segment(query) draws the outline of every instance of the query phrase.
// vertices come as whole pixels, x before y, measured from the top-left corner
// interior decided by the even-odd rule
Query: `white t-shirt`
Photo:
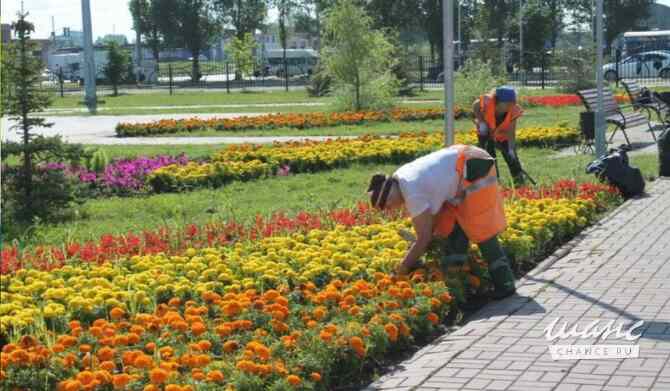
[[[455,197],[458,189],[459,177],[456,172],[456,166],[458,155],[458,150],[454,148],[444,148],[415,160],[400,167],[393,175],[398,181],[401,192],[405,201],[405,205],[411,217],[416,217],[428,209],[432,215],[438,214],[446,200]]]

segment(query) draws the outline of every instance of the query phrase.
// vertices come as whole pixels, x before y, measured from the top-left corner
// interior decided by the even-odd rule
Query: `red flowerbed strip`
[[[540,106],[558,107],[567,106],[572,106],[583,105],[578,95],[570,94],[565,95],[543,96],[527,96],[522,98],[523,102],[531,105]],[[629,101],[628,97],[624,95],[615,95],[615,98],[618,103],[628,103]]]
[[[233,221],[207,224],[202,226],[191,224],[180,230],[176,230],[165,227],[156,230],[139,233],[130,232],[124,235],[104,234],[98,241],[76,242],[58,246],[41,246],[33,249],[21,251],[17,246],[5,246],[1,251],[0,274],[10,274],[24,267],[48,270],[63,266],[67,261],[72,260],[95,263],[102,263],[132,256],[163,253],[168,254],[178,254],[189,248],[197,248],[228,245],[238,240],[255,240],[261,238],[341,225],[347,226],[368,225],[399,217],[401,215],[381,214],[373,210],[365,203],[361,202],[353,209],[339,209],[324,213],[299,212],[295,217],[289,217],[282,213],[277,213],[268,218],[258,216],[253,224],[246,225]],[[551,187],[509,189],[503,190],[503,196],[507,198],[516,197],[529,199],[548,198],[575,198],[594,199],[601,194],[617,194],[616,190],[609,186],[601,184],[587,183],[578,184],[570,179],[554,183]]]

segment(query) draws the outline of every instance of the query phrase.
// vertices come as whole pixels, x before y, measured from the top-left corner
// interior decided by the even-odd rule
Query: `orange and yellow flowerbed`
[[[419,121],[433,119],[441,119],[444,115],[444,111],[440,109],[408,109],[396,108],[389,111],[344,112],[322,113],[301,113],[269,114],[257,116],[242,116],[234,118],[222,118],[202,119],[197,117],[180,120],[162,120],[145,123],[119,123],[116,128],[116,135],[122,137],[132,137],[189,132],[211,129],[219,131],[234,131],[285,128],[305,129],[341,125],[356,125],[394,121]],[[457,109],[457,118],[463,114]]]
[[[186,165],[174,164],[164,166],[150,173],[147,180],[155,192],[163,192],[207,186],[216,187],[235,180],[245,180],[286,173],[314,172],[349,166],[355,163],[404,163],[442,147],[444,142],[442,133],[414,133],[394,137],[364,136],[353,139],[336,139],[328,141],[308,141],[280,143],[269,145],[232,145],[214,154],[209,162],[192,162]],[[573,143],[580,137],[577,129],[561,126],[555,127],[536,127],[522,128],[517,131],[517,143],[522,146],[555,146]],[[477,144],[476,132],[457,132],[456,142],[462,144]]]
[[[89,261],[77,256],[56,267],[30,268],[27,263],[0,276],[0,332],[3,342],[0,364],[0,389],[23,390],[324,390],[361,383],[378,362],[387,360],[391,353],[400,352],[438,332],[441,322],[471,296],[484,293],[489,287],[487,269],[474,252],[471,261],[461,269],[441,270],[429,257],[426,267],[403,279],[389,274],[409,246],[398,232],[411,226],[402,216],[379,216],[353,220],[353,224],[316,227],[314,220],[296,225],[305,228],[223,242],[208,242],[209,233],[188,243],[195,247],[167,246],[163,252],[140,252]],[[532,262],[534,257],[565,241],[597,218],[598,213],[619,202],[616,195],[609,187],[565,181],[548,188],[504,191],[508,228],[501,236],[503,246],[519,262]]]

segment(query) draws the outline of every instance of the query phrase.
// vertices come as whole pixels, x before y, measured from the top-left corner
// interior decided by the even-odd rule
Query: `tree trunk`
[[[118,96],[118,85],[119,84],[115,83],[113,85],[113,95],[114,97]]]
[[[315,19],[317,32],[315,49],[320,52],[321,38],[321,31],[320,12],[321,14],[320,5],[320,0],[317,0],[315,6]]]
[[[356,112],[360,111],[361,106],[360,103],[360,76],[358,71],[356,72],[355,85],[355,104],[354,104]]]
[[[285,81],[285,91],[288,91],[288,79],[289,75],[287,61],[286,50],[287,42],[286,19],[287,10],[283,7],[280,11],[279,25],[280,31],[280,38],[282,46],[283,52],[283,70]]]
[[[199,58],[200,52],[199,50],[195,50],[191,52],[193,56],[192,65],[192,82],[195,83],[199,81],[201,76],[200,73],[200,69]]]
[[[30,211],[32,208],[32,184],[33,174],[32,151],[30,147],[30,125],[28,116],[29,112],[28,102],[26,102],[27,96],[29,95],[27,81],[22,80],[20,91],[17,91],[19,97],[21,97],[21,114],[23,137],[23,170],[24,192],[25,196],[24,203],[24,211]],[[21,39],[20,59],[22,74],[28,74],[28,50],[25,39]]]

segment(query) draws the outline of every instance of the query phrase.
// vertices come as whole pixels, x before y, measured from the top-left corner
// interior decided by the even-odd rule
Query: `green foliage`
[[[242,38],[234,37],[226,48],[226,54],[231,57],[236,69],[236,79],[242,78],[246,75],[249,75],[253,73],[254,69],[255,59],[254,61],[253,51],[256,47],[256,43],[251,33],[246,33]]]
[[[581,49],[566,49],[560,52],[555,52],[555,63],[565,70],[566,74],[561,79],[559,86],[562,91],[568,93],[575,93],[580,90],[587,89],[595,87],[595,48],[591,47],[586,47]]]
[[[94,152],[90,158],[86,160],[86,168],[91,171],[96,171],[94,172],[100,173],[104,171],[110,160],[104,149],[99,149]]]
[[[103,70],[103,72],[108,81],[113,85],[113,95],[118,97],[118,85],[122,83],[123,80],[128,78],[128,71],[131,61],[129,53],[123,49],[116,43],[112,42],[108,47],[108,61]]]
[[[604,28],[606,45],[610,45],[615,38],[620,34],[627,31],[640,29],[642,27],[640,22],[649,15],[650,7],[655,1],[649,0],[604,0],[603,8],[604,14]],[[591,25],[593,19],[594,9],[593,4],[591,0],[566,0],[566,8],[575,24],[582,24]]]
[[[243,38],[246,33],[253,33],[262,27],[264,18],[267,14],[268,2],[264,0],[215,0],[215,5],[221,14],[226,16],[227,20],[231,23],[235,30],[235,35],[239,38]]]
[[[473,59],[468,59],[454,76],[454,85],[455,101],[456,105],[462,108],[470,108],[474,100],[504,82],[502,78],[495,75],[492,69],[492,64],[489,62],[485,62],[475,58]]]
[[[23,224],[30,224],[36,219],[50,219],[68,214],[68,208],[76,199],[74,186],[66,180],[62,172],[45,168],[43,163],[54,162],[78,162],[84,152],[80,146],[63,144],[59,137],[47,138],[35,135],[30,131],[35,127],[47,127],[52,126],[43,119],[32,114],[43,111],[50,105],[49,95],[40,86],[43,65],[40,59],[34,55],[36,48],[29,38],[35,27],[25,19],[27,14],[18,13],[18,22],[13,23],[12,28],[17,32],[18,40],[7,47],[2,59],[3,86],[2,93],[2,113],[18,123],[11,130],[19,130],[21,143],[11,142],[3,143],[1,149],[2,162],[8,161],[11,156],[20,158],[20,165],[16,166],[3,165],[2,186],[2,229],[4,233]]]
[[[202,75],[200,71],[200,55],[212,42],[219,34],[223,26],[221,9],[216,6],[215,0],[169,0],[171,13],[169,19],[174,21],[172,28],[176,33],[176,43],[182,45],[190,51],[192,55],[192,63],[191,78],[194,83],[201,79]]]
[[[339,110],[348,110],[377,109],[390,107],[398,89],[398,82],[391,70],[396,64],[393,45],[382,31],[372,29],[373,22],[370,16],[352,0],[343,0],[326,15],[325,30],[325,40],[321,55],[326,73],[334,79]]]
[[[174,22],[175,14],[171,11],[174,4],[174,0],[130,0],[129,5],[129,9],[133,19],[133,28],[141,34],[144,42],[151,50],[155,61],[158,67],[159,54],[162,49],[174,45],[176,38],[174,30]]]
[[[321,97],[325,96],[331,92],[332,82],[332,78],[328,75],[326,73],[322,67],[318,65],[311,77],[309,85],[307,85],[306,89],[309,95],[313,97]]]

